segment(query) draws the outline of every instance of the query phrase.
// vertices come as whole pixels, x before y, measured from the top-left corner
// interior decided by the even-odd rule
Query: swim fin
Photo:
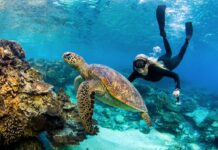
[[[162,37],[166,37],[165,28],[164,30],[165,26],[165,13],[166,5],[158,5],[157,9],[156,10],[156,17],[158,22],[160,33],[160,34]]]
[[[186,39],[189,40],[191,39],[193,33],[193,29],[192,22],[187,22],[185,23],[186,35]]]

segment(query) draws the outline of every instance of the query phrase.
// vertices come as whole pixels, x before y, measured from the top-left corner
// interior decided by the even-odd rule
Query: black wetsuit
[[[159,57],[158,61],[162,61],[164,64],[164,66],[169,70],[164,69],[154,65],[155,64],[150,64],[148,67],[148,73],[147,75],[143,75],[136,71],[135,66],[137,61],[136,59],[133,63],[133,70],[132,74],[128,77],[128,80],[131,82],[135,80],[137,78],[142,78],[149,81],[153,81],[153,82],[161,80],[164,77],[168,77],[173,78],[176,84],[176,88],[180,89],[180,81],[179,76],[175,73],[171,71],[176,68],[182,60],[187,48],[189,41],[190,40],[186,39],[178,55],[174,57],[171,58],[172,54],[172,52],[168,41],[165,35],[163,38],[164,45],[166,50],[166,53],[163,55]]]
[[[181,48],[179,54],[173,57],[171,57],[172,55],[172,51],[168,41],[166,37],[165,26],[165,12],[166,6],[164,5],[158,5],[157,9],[156,10],[156,16],[160,32],[160,35],[163,39],[164,45],[166,52],[166,53],[158,58],[158,61],[162,61],[166,69],[159,67],[154,64],[148,64],[148,70],[147,75],[143,75],[138,72],[135,68],[143,68],[144,66],[140,64],[140,61],[143,61],[143,60],[135,60],[133,63],[133,72],[128,78],[130,82],[134,81],[137,78],[142,78],[146,80],[155,82],[160,80],[164,77],[168,77],[173,78],[176,84],[176,88],[180,89],[180,80],[178,75],[171,71],[174,69],[179,65],[185,53],[189,43],[190,38],[191,40],[193,30],[192,26],[192,22],[186,22],[185,26],[186,28],[186,38],[185,42]],[[144,59],[144,65],[145,64],[147,63]]]

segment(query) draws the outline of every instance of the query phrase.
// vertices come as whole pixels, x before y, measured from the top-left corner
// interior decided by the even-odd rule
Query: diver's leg
[[[186,38],[185,42],[181,48],[179,54],[177,56],[180,60],[180,62],[183,58],[188,46],[189,42],[188,38],[187,40]]]
[[[181,61],[185,53],[188,46],[188,45],[193,33],[193,29],[192,24],[191,22],[187,22],[185,25],[186,33],[186,38],[185,42],[181,48],[179,53],[177,57],[181,60],[179,61]]]
[[[193,33],[193,29],[192,24],[191,22],[187,22],[185,25],[186,33],[186,38],[185,42],[181,48],[179,54],[171,59],[169,64],[168,65],[169,69],[171,70],[177,67],[180,63],[183,58],[188,46],[188,45]]]
[[[183,58],[187,49],[189,42],[192,37],[193,31],[192,23],[190,22],[186,22],[185,25],[186,37],[185,42],[181,48],[179,54],[171,59],[165,60],[164,63],[166,67],[170,70],[173,70],[174,69],[179,65]]]
[[[166,37],[166,34],[164,29],[165,27],[165,13],[166,5],[158,5],[157,9],[156,10],[156,17],[158,22],[160,34],[162,37]]]
[[[159,57],[159,60],[165,61],[163,60],[167,58],[168,60],[171,57],[172,53],[170,45],[166,37],[165,26],[165,13],[166,5],[159,5],[156,10],[156,16],[160,32],[160,34],[163,38],[164,45],[166,52],[166,53]]]
[[[185,41],[185,42],[181,48],[179,54],[171,59],[170,62],[169,64],[168,62],[168,69],[172,70],[176,68],[180,63],[182,60],[187,49],[189,42],[187,38]]]
[[[186,34],[186,38],[189,42],[191,38],[193,33],[193,29],[192,22],[186,22],[185,24]]]
[[[172,55],[172,51],[169,43],[166,37],[163,37],[164,46],[165,46],[166,53],[159,57],[158,60],[159,60],[162,61],[160,60],[164,61],[165,59],[169,59]]]

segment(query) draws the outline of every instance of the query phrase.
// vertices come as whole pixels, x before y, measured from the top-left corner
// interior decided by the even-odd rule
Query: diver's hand
[[[180,96],[180,88],[179,90],[178,88],[174,90],[172,94],[173,94],[173,96],[177,98],[178,97]]]

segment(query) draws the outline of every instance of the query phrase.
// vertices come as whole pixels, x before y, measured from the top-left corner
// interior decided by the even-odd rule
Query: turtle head
[[[71,66],[79,71],[83,78],[87,78],[88,76],[88,71],[89,69],[88,64],[86,64],[85,60],[80,56],[74,53],[70,52],[65,52],[63,56],[64,61],[68,63]]]
[[[70,52],[65,52],[67,53],[64,53],[63,57],[64,61],[68,63],[68,64],[74,68],[78,68],[82,67],[85,63],[84,59],[78,55],[74,53]]]

